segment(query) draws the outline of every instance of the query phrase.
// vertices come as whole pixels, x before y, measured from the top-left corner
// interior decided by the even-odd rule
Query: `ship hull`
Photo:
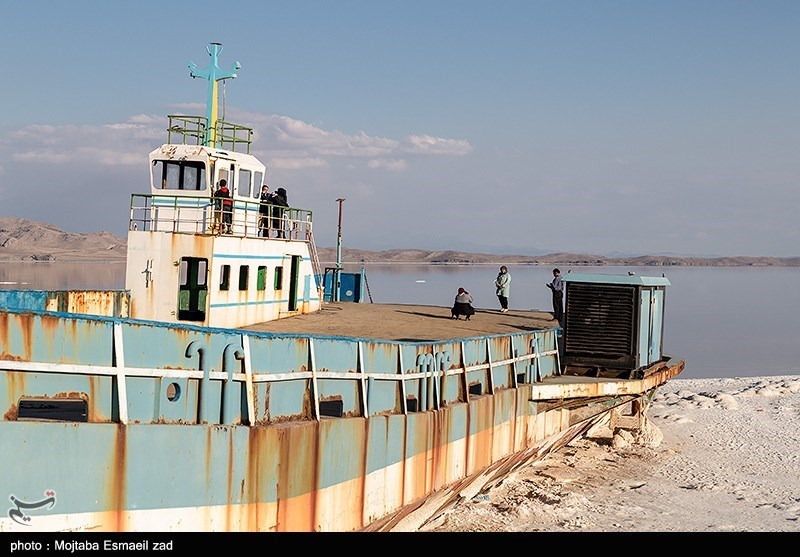
[[[340,531],[410,529],[460,491],[479,489],[519,465],[541,458],[617,408],[647,399],[657,387],[682,370],[684,362],[668,360],[639,380],[571,378],[559,375],[556,329],[439,342],[435,344],[297,335],[275,335],[108,318],[10,311],[0,312],[0,387],[5,407],[0,433],[6,452],[0,471],[11,497],[30,504],[52,493],[53,505],[18,509],[29,521],[10,515],[0,518],[2,531]],[[51,402],[56,411],[63,400],[85,404],[85,421],[46,421],[26,414],[30,400]]]

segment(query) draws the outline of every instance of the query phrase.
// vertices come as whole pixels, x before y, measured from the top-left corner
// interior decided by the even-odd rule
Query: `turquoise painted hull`
[[[52,504],[12,508],[0,520],[0,530],[203,531],[351,531],[369,528],[518,456],[533,457],[560,438],[577,435],[588,422],[572,420],[569,408],[540,403],[547,381],[559,375],[556,330],[542,330],[434,343],[385,342],[381,340],[268,334],[66,314],[7,310],[0,313],[0,399],[4,416],[0,429],[5,454],[0,469],[9,496],[30,505],[53,499]],[[84,421],[42,421],[27,414],[31,401],[52,405],[57,413],[65,401],[85,406]],[[667,375],[632,389],[629,396],[640,396],[667,379]],[[607,402],[595,414],[613,407]]]

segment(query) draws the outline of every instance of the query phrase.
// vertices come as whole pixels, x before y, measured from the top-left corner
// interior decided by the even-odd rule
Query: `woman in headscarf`
[[[473,298],[463,287],[459,287],[451,312],[452,318],[459,319],[461,315],[464,315],[467,321],[476,312],[472,306]]]

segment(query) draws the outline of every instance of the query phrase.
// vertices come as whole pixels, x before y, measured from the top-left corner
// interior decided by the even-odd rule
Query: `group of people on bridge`
[[[263,184],[260,196],[258,216],[258,236],[269,238],[273,229],[276,231],[276,238],[286,238],[285,216],[286,208],[289,208],[286,189],[280,187],[274,192],[270,192],[268,184]],[[220,179],[218,188],[213,195],[216,199],[215,210],[215,223],[220,234],[232,234],[232,228],[234,205],[234,201],[225,179]]]

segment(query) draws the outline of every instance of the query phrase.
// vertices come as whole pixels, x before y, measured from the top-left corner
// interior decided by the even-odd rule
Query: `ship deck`
[[[510,310],[503,314],[497,309],[486,309],[476,308],[476,312],[469,321],[462,318],[458,320],[451,318],[450,307],[420,305],[359,303],[347,302],[329,302],[323,304],[321,311],[293,316],[243,327],[246,330],[275,333],[322,335],[396,341],[426,342],[478,337],[487,335],[504,334],[558,327],[550,312],[527,310]]]

